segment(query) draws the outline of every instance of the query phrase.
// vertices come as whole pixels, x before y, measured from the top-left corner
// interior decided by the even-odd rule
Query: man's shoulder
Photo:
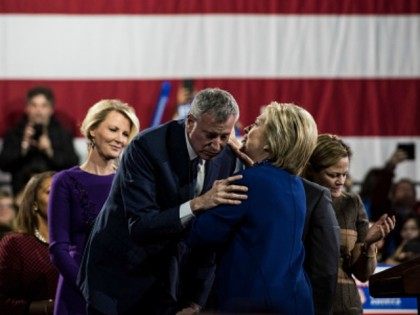
[[[183,121],[175,120],[163,124],[156,127],[154,127],[146,128],[138,134],[137,139],[142,140],[149,140],[160,139],[165,138],[168,134],[175,133],[180,133],[184,131],[184,126]]]
[[[146,129],[142,131],[134,138],[126,149],[127,153],[139,150],[151,158],[160,158],[166,156],[168,151],[179,150],[183,143],[185,143],[184,126],[180,121],[172,121],[156,127]]]

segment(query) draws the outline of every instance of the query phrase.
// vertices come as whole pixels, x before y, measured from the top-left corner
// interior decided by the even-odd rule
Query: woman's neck
[[[98,153],[96,149],[91,149],[88,154],[87,160],[82,164],[80,166],[81,169],[89,173],[97,175],[109,175],[115,173],[116,168],[115,165],[115,160],[111,159],[106,159]]]
[[[37,229],[40,234],[42,237],[47,243],[49,242],[49,238],[48,227],[46,220],[45,221],[42,217],[38,216],[38,224]]]
[[[258,156],[253,159],[254,163],[260,163],[269,159],[270,158],[270,154],[266,153],[268,152],[263,152],[265,153],[262,153]]]

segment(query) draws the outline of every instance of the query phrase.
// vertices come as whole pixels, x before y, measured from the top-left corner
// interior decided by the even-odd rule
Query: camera
[[[397,149],[399,149],[405,151],[407,155],[407,159],[410,160],[414,160],[415,158],[415,144],[413,143],[400,143],[397,145]]]
[[[36,140],[40,140],[39,139],[43,133],[44,127],[42,124],[36,124],[33,126],[34,132],[33,136],[32,134],[32,139],[38,141]]]

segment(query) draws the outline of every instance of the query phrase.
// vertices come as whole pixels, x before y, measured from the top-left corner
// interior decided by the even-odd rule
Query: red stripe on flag
[[[420,125],[417,120],[420,115],[420,79],[374,79],[370,80],[348,79],[338,80],[322,79],[206,79],[196,81],[195,88],[216,87],[223,88],[231,92],[237,100],[241,109],[241,122],[245,125],[251,123],[259,113],[259,108],[273,100],[284,102],[293,102],[307,108],[314,116],[321,132],[330,132],[345,136],[407,136],[420,135]],[[56,110],[74,129],[82,120],[88,107],[102,98],[120,98],[135,107],[143,128],[147,127],[154,109],[162,81],[145,80],[57,81],[44,81],[2,80],[0,84],[0,99],[2,103],[0,115],[0,135],[3,135],[6,129],[24,108],[26,90],[35,85],[48,85],[56,92]],[[172,80],[172,90],[164,118],[169,121],[175,109],[176,90],[181,81]]]
[[[226,1],[204,0],[146,0],[138,1],[104,0],[91,1],[81,0],[50,0],[38,1],[16,0],[1,0],[0,5],[0,13],[41,13],[74,14],[196,14],[205,13],[209,14],[228,13],[259,14],[416,14],[420,13],[420,1],[416,0],[339,0],[292,0],[288,1],[268,0],[232,0]]]

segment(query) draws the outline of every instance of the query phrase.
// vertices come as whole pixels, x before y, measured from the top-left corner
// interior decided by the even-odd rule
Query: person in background
[[[330,189],[334,208],[341,231],[340,242],[340,257],[337,288],[333,306],[333,314],[362,314],[361,302],[353,276],[365,283],[374,271],[376,266],[376,247],[375,243],[385,238],[395,226],[395,217],[389,217],[386,213],[369,228],[369,222],[362,201],[358,195],[344,191],[344,185],[349,169],[351,150],[338,136],[327,134],[318,135],[317,145],[310,159],[305,171],[306,178]]]
[[[403,262],[407,261],[412,258],[414,258],[414,254],[419,254],[411,251],[407,250],[407,245],[409,249],[414,242],[418,243],[418,239],[420,235],[420,221],[417,215],[411,214],[413,215],[408,216],[405,220],[401,225],[402,227],[400,233],[401,241],[393,255],[386,260],[385,263],[393,265],[399,264]]]
[[[88,141],[88,153],[87,158],[82,164],[60,172],[54,176],[50,197],[49,211],[50,249],[51,259],[60,272],[54,314],[61,315],[74,315],[86,313],[86,306],[83,296],[75,283],[86,241],[94,221],[109,193],[111,186],[122,151],[139,130],[139,122],[133,108],[118,100],[101,100],[90,108],[81,126],[81,132]]]
[[[53,172],[46,172],[33,176],[27,184],[23,192],[22,201],[17,217],[16,232],[7,233],[0,242],[0,314],[15,315],[47,315],[52,314],[54,297],[58,278],[58,272],[51,262],[48,253],[48,243],[49,239],[47,217],[48,198]]]
[[[196,92],[194,88],[194,81],[190,79],[188,79],[183,81],[181,86],[178,87],[176,98],[177,96],[177,104],[175,112],[172,118],[173,120],[185,119],[188,115],[190,111],[192,101]]]
[[[13,231],[12,227],[8,225],[2,224],[0,224],[0,240],[9,232]]]
[[[231,94],[218,88],[209,88],[199,92],[194,98],[187,119],[170,122],[143,132],[130,143],[124,154],[109,196],[93,227],[83,258],[78,282],[87,301],[89,314],[173,314],[182,309],[186,312],[196,312],[205,304],[212,281],[213,267],[208,261],[212,253],[190,251],[182,241],[191,221],[196,214],[222,203],[238,204],[247,196],[242,194],[247,188],[231,184],[237,177],[228,177],[234,171],[236,158],[230,158],[230,150],[226,145],[239,114],[238,104]]]
[[[4,189],[0,189],[0,224],[8,226],[12,226],[14,220],[16,216],[16,212],[14,204],[13,196],[9,191]]]
[[[293,104],[280,104],[273,101],[247,130],[243,140],[243,152],[255,163],[241,172],[243,178],[234,184],[248,187],[248,198],[239,205],[220,205],[198,216],[194,222],[187,242],[194,248],[209,247],[219,248],[219,259],[216,270],[215,291],[217,295],[218,311],[232,313],[253,313],[310,314],[314,312],[310,283],[304,270],[304,254],[303,235],[306,213],[305,191],[302,180],[299,176],[307,162],[316,144],[317,128],[312,116],[304,109]]]
[[[398,146],[385,165],[381,168],[374,168],[368,171],[362,183],[360,195],[369,215],[370,220],[376,220],[385,213],[391,213],[395,214],[396,220],[396,224],[395,228],[386,239],[382,251],[382,258],[385,260],[393,255],[401,241],[401,233],[402,224],[408,216],[415,214],[420,207],[420,203],[416,199],[416,190],[414,182],[408,178],[404,178],[394,181],[396,167],[405,161],[409,160],[408,152]]]
[[[369,215],[370,220],[376,221],[378,219],[385,213],[391,209],[393,205],[393,198],[390,194],[393,184],[393,180],[395,176],[395,168],[401,163],[407,160],[407,153],[401,149],[396,149],[383,167],[379,168],[373,168],[368,171],[362,183],[360,194],[362,200]]]
[[[79,160],[73,145],[73,139],[71,135],[53,116],[54,110],[54,95],[50,88],[43,87],[36,87],[31,89],[27,92],[25,114],[22,120],[18,122],[17,126],[8,131],[5,135],[2,150],[0,154],[0,169],[11,173],[11,182],[14,195],[17,197],[19,193],[31,176],[36,173],[51,170],[57,171],[78,164]]]

